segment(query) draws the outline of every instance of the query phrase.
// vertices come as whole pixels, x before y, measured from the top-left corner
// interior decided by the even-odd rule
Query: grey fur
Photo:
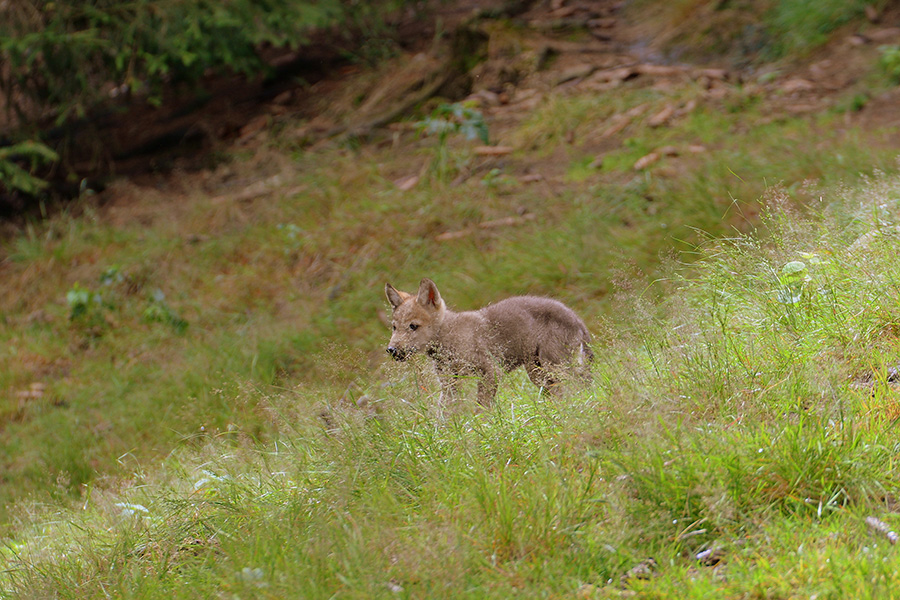
[[[393,331],[387,350],[394,360],[404,360],[414,352],[426,352],[434,361],[435,369],[442,386],[441,399],[447,401],[456,397],[458,378],[475,375],[478,379],[478,403],[489,406],[496,394],[500,370],[509,371],[524,365],[531,382],[552,392],[562,379],[574,376],[583,381],[590,380],[589,364],[594,357],[590,347],[591,337],[586,326],[573,310],[560,302],[549,298],[530,296],[511,297],[475,311],[453,312],[447,308],[434,282],[426,278],[421,281],[417,295],[407,294],[386,283],[385,292],[393,308],[392,325]]]

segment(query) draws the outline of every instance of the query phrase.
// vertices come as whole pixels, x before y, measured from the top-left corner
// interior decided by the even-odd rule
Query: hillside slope
[[[897,489],[891,433],[896,418],[897,280],[896,91],[874,39],[891,32],[890,11],[878,25],[856,20],[813,57],[749,68],[670,64],[638,42],[641,29],[613,3],[537,5],[517,20],[482,18],[464,26],[486,59],[463,70],[470,78],[465,104],[450,104],[421,90],[456,96],[433,79],[454,56],[452,39],[372,70],[358,68],[273,101],[208,168],[123,180],[44,219],[7,229],[0,247],[0,439],[6,528],[4,594],[21,597],[379,596],[615,596],[632,591],[683,598],[746,593],[872,595],[897,583],[896,559],[890,548]],[[427,362],[387,365],[384,282],[410,290],[423,275],[436,280],[452,307],[472,309],[510,294],[531,293],[557,296],[583,315],[597,340],[595,386],[582,396],[549,401],[517,374],[504,379],[496,408],[478,413],[470,401],[439,411]],[[465,136],[484,120],[490,144]]]

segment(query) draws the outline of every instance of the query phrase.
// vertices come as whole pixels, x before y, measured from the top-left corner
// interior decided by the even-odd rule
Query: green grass
[[[774,42],[768,51],[777,56],[785,56],[799,52],[806,52],[827,42],[833,31],[854,20],[862,20],[866,4],[878,5],[883,3],[873,3],[862,1],[830,0],[815,1],[807,0],[782,0],[775,3],[766,18],[766,23]]]
[[[0,595],[26,598],[333,597],[620,597],[623,585],[649,597],[872,596],[897,583],[897,561],[884,536],[868,531],[864,518],[874,515],[896,528],[897,471],[893,433],[900,405],[892,379],[900,320],[900,269],[895,262],[900,191],[890,147],[880,133],[856,131],[834,116],[773,118],[753,93],[735,86],[721,104],[705,101],[664,128],[649,129],[644,121],[667,104],[703,98],[690,86],[670,93],[643,89],[639,80],[604,95],[551,94],[533,118],[491,136],[517,150],[501,164],[478,160],[461,140],[447,140],[451,176],[429,175],[435,142],[402,136],[398,146],[299,152],[280,139],[203,180],[187,178],[183,192],[117,189],[141,198],[34,222],[0,245],[0,391],[4,560]],[[434,404],[436,385],[426,363],[386,364],[383,283],[411,290],[424,275],[436,280],[450,305],[465,310],[520,292],[554,295],[582,313],[596,338],[595,384],[583,394],[557,399],[542,397],[520,372],[504,379],[495,408],[478,413],[468,400],[442,411]],[[706,149],[666,157],[640,173],[633,170],[635,160],[665,145]],[[646,102],[648,108],[617,136],[597,141],[614,116]],[[519,225],[482,231],[476,223],[519,214],[535,216]],[[650,555],[659,564],[656,575],[644,581],[626,575]],[[269,193],[248,201],[239,195],[258,181],[271,181]],[[723,553],[719,566],[705,566],[694,557],[707,549]],[[403,192],[392,182],[411,173],[423,176],[418,186]],[[449,231],[469,231],[459,239],[441,242],[434,236]],[[546,177],[533,185],[518,180],[528,170]],[[587,168],[602,153],[602,168]]]
[[[512,594],[617,598],[624,588],[653,597],[714,597],[757,594],[879,597],[898,583],[898,563],[887,538],[864,524],[871,515],[896,528],[897,462],[893,428],[900,411],[897,392],[888,380],[900,319],[900,272],[895,259],[899,179],[883,178],[856,191],[831,192],[816,209],[784,213],[776,191],[761,232],[708,243],[692,267],[655,284],[668,290],[660,299],[624,285],[616,297],[620,310],[597,327],[595,386],[571,398],[544,398],[521,373],[505,378],[495,408],[479,413],[466,403],[437,411],[429,378],[409,364],[390,368],[391,387],[370,385],[363,408],[305,386],[280,392],[238,382],[208,391],[208,401],[223,415],[233,414],[229,425],[194,433],[158,465],[125,454],[115,482],[83,483],[80,500],[69,508],[65,500],[20,505],[3,550],[7,568],[0,584],[7,597],[101,598],[106,597],[177,598],[234,594],[253,597],[507,597]],[[648,580],[627,576],[648,555],[659,565]],[[708,567],[695,556],[713,551],[720,562]]]

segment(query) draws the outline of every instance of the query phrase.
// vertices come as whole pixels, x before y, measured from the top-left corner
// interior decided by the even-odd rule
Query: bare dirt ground
[[[159,108],[136,102],[131,107],[82,125],[75,138],[84,141],[65,157],[69,166],[81,175],[100,179],[125,178],[137,186],[190,188],[194,177],[206,177],[225,153],[266,143],[271,130],[277,130],[286,143],[306,148],[343,142],[351,137],[377,143],[404,129],[397,121],[414,113],[433,97],[476,100],[494,134],[519,125],[549,93],[607,91],[637,78],[658,89],[674,88],[689,82],[705,87],[704,100],[714,105],[737,87],[756,95],[772,119],[799,114],[813,115],[857,99],[859,106],[844,112],[846,123],[874,133],[900,124],[900,92],[895,88],[871,97],[864,80],[878,58],[878,45],[900,42],[900,8],[873,16],[862,31],[846,29],[813,55],[763,71],[751,66],[736,67],[725,57],[698,64],[674,63],[652,40],[646,24],[625,16],[621,1],[547,0],[531,3],[461,1],[442,4],[437,17],[424,21],[412,15],[399,16],[400,54],[377,70],[348,61],[346,50],[323,42],[297,52],[266,51],[274,74],[250,82],[235,76],[207,80],[203,90],[171,89]],[[621,114],[591,141],[588,149],[601,153],[621,141],[616,137],[636,115]],[[674,104],[649,117],[658,126],[696,106]],[[123,196],[112,189],[101,196],[101,204],[133,202],[140,194]],[[900,137],[880,135],[874,143],[900,146]],[[553,171],[552,157],[541,159],[543,172]],[[484,59],[473,65],[472,56]]]

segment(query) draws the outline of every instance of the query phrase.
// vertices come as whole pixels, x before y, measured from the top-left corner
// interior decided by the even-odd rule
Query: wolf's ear
[[[387,282],[385,288],[385,292],[388,299],[393,308],[395,309],[411,296],[410,294],[397,290]]]
[[[420,284],[417,296],[417,302],[424,307],[434,309],[438,309],[442,308],[444,304],[437,287],[433,281],[427,278],[423,278]]]

